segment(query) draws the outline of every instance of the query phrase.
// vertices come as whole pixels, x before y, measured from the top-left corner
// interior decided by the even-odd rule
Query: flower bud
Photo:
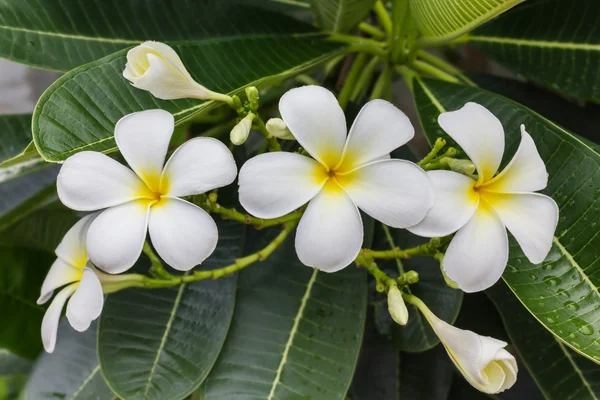
[[[469,160],[462,160],[450,158],[443,158],[442,163],[447,165],[452,171],[466,175],[471,175],[475,172],[476,168],[474,164]]]
[[[267,121],[266,126],[267,131],[273,136],[280,139],[289,140],[295,140],[295,139],[291,132],[283,120],[279,118],[272,118]]]
[[[242,145],[247,139],[251,130],[252,122],[255,116],[253,113],[248,113],[247,116],[242,119],[232,130],[230,134],[230,138],[231,142],[235,145]]]
[[[401,292],[396,285],[391,285],[388,290],[388,310],[393,320],[400,325],[406,325],[408,321],[408,311],[402,296]]]
[[[258,103],[259,98],[259,94],[258,89],[254,86],[250,86],[245,89],[245,92],[249,102],[254,104]]]
[[[151,41],[147,41],[128,51],[127,56],[127,61],[123,75],[136,88],[146,90],[159,99],[168,100],[187,98],[193,98],[206,100],[211,99],[230,103],[231,99],[229,96],[211,91],[194,81],[186,69],[177,53],[169,46],[163,43]]]

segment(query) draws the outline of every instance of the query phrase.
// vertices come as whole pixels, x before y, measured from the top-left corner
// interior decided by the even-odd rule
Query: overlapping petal
[[[440,114],[438,120],[439,124],[449,136],[453,138],[465,152],[476,167],[479,175],[478,184],[491,179],[497,171],[501,162],[505,146],[504,129],[497,117],[484,107],[476,103],[466,103],[460,110]]]
[[[443,260],[442,267],[449,278],[458,284],[459,288],[466,292],[475,292],[484,290],[490,287],[499,280],[506,266],[508,259],[508,238],[505,227],[497,213],[485,200],[481,199],[477,210],[465,226],[458,231],[449,245]]]
[[[537,264],[543,262],[551,249],[555,230],[558,222],[559,212],[558,206],[552,198],[538,193],[491,193],[483,192],[483,195],[493,207],[506,227],[513,235],[530,262]]]
[[[41,327],[41,335],[44,348],[48,353],[52,353],[55,347],[56,341],[57,331],[61,313],[65,303],[70,296],[76,291],[77,284],[71,284],[60,291],[53,300],[44,315]]]
[[[212,217],[199,207],[178,198],[163,198],[160,203],[151,208],[149,223],[149,231],[152,242],[161,258],[167,262],[170,266],[178,270],[186,271],[203,262],[215,250],[218,239],[218,232],[217,227]]]
[[[77,331],[82,332],[88,329],[92,321],[99,317],[103,307],[104,298],[101,284],[97,275],[92,269],[86,267],[83,272],[83,276],[67,305],[66,315],[72,327]]]
[[[415,234],[426,237],[440,237],[448,235],[455,232],[466,224],[475,212],[479,203],[479,197],[473,189],[475,181],[467,176],[450,171],[436,170],[427,173],[432,183],[435,196],[435,201],[433,206],[424,219],[416,225],[408,228],[409,231]]]
[[[89,227],[98,214],[99,213],[93,213],[82,218],[74,225],[69,230],[62,239],[55,252],[58,257],[74,267],[83,268],[87,261],[88,257],[86,245],[86,237]]]
[[[55,262],[54,262],[45,278],[41,288],[41,294],[37,301],[37,304],[45,304],[51,297],[55,290],[67,284],[78,281],[81,279],[83,271],[67,263],[60,258],[57,258]]]
[[[328,177],[322,165],[308,157],[290,153],[276,152],[257,156],[249,160],[242,166],[239,176],[239,197],[241,205],[251,214],[260,218],[276,218],[295,210],[317,195],[325,181]]]
[[[233,182],[237,174],[237,168],[233,156],[227,147],[221,142],[212,138],[195,138],[187,142],[176,150],[167,162],[162,173],[160,190],[163,195],[174,196],[178,197],[204,193],[215,188],[225,186]]]
[[[346,139],[347,127],[344,114],[335,96],[327,89],[317,86],[304,86],[289,91],[280,99],[279,108],[282,117],[295,138],[312,157],[331,168],[335,167],[340,160]]]
[[[86,151],[70,156],[63,165],[57,178],[57,187],[58,195],[63,204],[72,209],[80,211],[93,211],[122,204],[132,200],[147,197],[152,195],[142,180],[131,170],[102,153]]]
[[[517,151],[507,166],[494,178],[481,187],[487,191],[498,192],[532,192],[544,189],[547,185],[548,175],[544,162],[541,158],[533,140],[530,135],[526,132],[524,125],[521,125],[521,141]]]
[[[115,126],[114,135],[118,148],[130,167],[146,184],[154,192],[158,192],[160,178],[169,144],[174,128],[174,117],[167,111],[156,109],[138,112],[127,115],[119,120]]]
[[[392,227],[399,228],[405,228],[416,224],[423,220],[434,203],[434,195],[429,178],[425,172],[415,164],[404,160],[384,160],[368,164],[336,178],[340,184],[359,208],[374,218]]]
[[[149,210],[151,202],[147,200],[137,200],[105,210],[95,219],[89,229],[87,237],[87,247],[90,258],[95,266],[111,274],[121,273],[132,267],[141,254],[147,231]]]
[[[344,268],[354,260],[360,251],[363,239],[363,226],[359,211],[353,201],[343,189],[330,179],[325,186],[315,198],[311,200],[298,226],[295,242],[296,252],[301,262],[306,265],[314,267],[326,272],[334,272]]]
[[[387,155],[413,138],[414,134],[414,128],[406,115],[392,104],[384,100],[374,100],[369,102],[361,109],[352,126],[345,145],[342,160],[336,170],[340,172],[349,171]]]

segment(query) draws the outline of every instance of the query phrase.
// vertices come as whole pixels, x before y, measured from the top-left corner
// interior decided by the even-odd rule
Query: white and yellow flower
[[[112,274],[123,272],[131,267],[140,256],[148,230],[155,249],[164,260],[175,269],[188,270],[199,264],[212,253],[217,244],[218,232],[214,220],[202,209],[180,198],[186,196],[203,193],[218,187],[228,185],[234,181],[237,170],[232,154],[224,144],[213,138],[196,138],[189,141],[176,150],[164,165],[170,139],[174,129],[174,120],[171,114],[162,110],[149,110],[128,115],[119,120],[115,128],[115,140],[121,153],[133,171],[104,154],[89,151],[77,153],[69,158],[62,167],[57,180],[58,196],[67,207],[81,211],[92,211],[106,208],[91,224],[87,237],[87,248],[91,259],[97,267]]]
[[[136,88],[148,91],[157,98],[165,100],[192,98],[207,100],[211,99],[230,102],[229,96],[214,92],[196,82],[191,76],[185,67],[178,54],[169,46],[161,42],[147,41],[128,51],[126,65],[122,75]]]
[[[513,235],[529,260],[534,264],[541,263],[551,249],[554,232],[557,226],[559,210],[552,198],[535,192],[543,189],[547,186],[548,174],[533,140],[522,125],[521,130],[521,142],[515,156],[504,169],[496,175],[504,153],[505,141],[504,131],[501,122],[489,111],[477,103],[467,103],[461,110],[443,113],[439,117],[439,124],[461,147],[477,168],[477,179],[450,171],[428,171],[436,192],[436,203],[424,220],[408,230],[419,235],[429,237],[440,237],[457,232],[450,244],[444,257],[442,267],[448,277],[466,292],[480,291],[489,288],[500,278],[507,264],[509,251],[506,229]]]
[[[51,267],[43,283],[37,304],[44,304],[50,299],[56,289],[65,286],[56,296],[48,308],[43,318],[41,330],[42,339],[45,350],[50,353],[54,350],[61,311],[68,299],[66,316],[73,328],[81,333],[88,329],[92,321],[99,317],[103,307],[104,298],[101,282],[99,278],[102,274],[89,262],[86,246],[85,239],[89,227],[98,214],[96,213],[87,216],[78,221],[67,233],[55,251],[58,258]]]
[[[414,163],[390,159],[390,152],[409,141],[414,136],[414,129],[406,116],[389,102],[375,99],[364,106],[347,136],[345,116],[334,95],[326,89],[316,86],[306,86],[288,91],[280,100],[279,107],[283,119],[297,141],[314,159],[299,154],[276,152],[260,155],[246,162],[240,170],[239,183],[240,202],[249,213],[260,218],[273,218],[282,216],[310,202],[299,223],[295,241],[297,254],[301,262],[328,272],[340,270],[352,262],[358,254],[363,240],[363,228],[359,208],[374,218],[392,227],[403,228],[414,225],[421,221],[433,204],[432,188],[425,172]]]
[[[459,329],[443,321],[433,314],[424,304],[420,304],[418,307],[432,327],[442,343],[452,361],[468,382],[479,391],[489,394],[495,394],[511,388],[516,381],[518,369],[514,356],[504,349],[508,343],[489,337],[479,335],[471,331]]]

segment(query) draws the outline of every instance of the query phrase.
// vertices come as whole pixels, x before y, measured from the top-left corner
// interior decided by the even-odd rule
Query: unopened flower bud
[[[230,138],[231,142],[235,145],[242,145],[247,139],[251,130],[252,122],[255,116],[253,113],[248,113],[248,115],[241,120],[232,130],[230,134]]]
[[[250,86],[245,89],[245,92],[249,102],[252,104],[254,103],[254,104],[258,103],[259,98],[259,94],[258,89],[254,86]]]
[[[471,175],[475,172],[476,168],[474,164],[469,160],[462,160],[450,158],[443,158],[442,163],[447,165],[451,170],[465,175]]]
[[[401,292],[396,285],[391,285],[388,290],[388,310],[393,320],[400,325],[406,325],[408,321],[408,311]]]
[[[267,121],[266,126],[267,131],[273,136],[280,139],[289,140],[295,140],[295,139],[291,132],[283,120],[279,118],[272,118]]]

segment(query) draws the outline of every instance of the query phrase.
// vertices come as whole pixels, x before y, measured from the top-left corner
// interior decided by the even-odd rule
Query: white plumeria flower
[[[273,218],[282,216],[310,201],[298,227],[295,242],[297,254],[302,263],[332,273],[349,265],[359,253],[363,239],[363,227],[358,207],[374,218],[395,228],[405,228],[421,221],[433,204],[432,188],[425,172],[415,164],[407,161],[390,159],[390,152],[409,141],[414,136],[414,129],[406,116],[389,102],[375,99],[364,106],[347,136],[345,116],[334,95],[326,89],[316,86],[305,86],[288,91],[280,100],[279,109],[284,121],[299,143],[315,159],[292,153],[276,152],[260,155],[246,162],[240,170],[239,183],[240,202],[249,213],[260,218]]]
[[[174,128],[174,117],[164,110],[149,110],[128,115],[119,120],[115,128],[115,140],[121,153],[133,171],[107,156],[97,152],[80,152],[70,157],[63,165],[57,179],[58,196],[67,207],[81,211],[91,211],[107,208],[91,224],[87,237],[87,246],[91,259],[97,267],[112,274],[123,272],[133,266],[141,253],[148,229],[153,244],[158,253],[169,265],[178,270],[188,270],[199,264],[214,251],[218,238],[218,231],[214,221],[204,210],[178,197],[200,194],[233,182],[237,172],[236,164],[231,153],[223,143],[213,138],[194,138],[178,148],[163,167],[169,144]]]
[[[442,343],[451,359],[461,373],[470,384],[480,391],[490,394],[499,393],[512,387],[516,381],[518,369],[514,356],[504,349],[508,343],[489,337],[479,335],[471,331],[459,329],[443,321],[433,314],[425,305],[419,307]]]
[[[229,102],[229,97],[212,91],[201,85],[194,80],[186,69],[177,53],[169,46],[161,42],[147,41],[127,51],[127,61],[123,75],[136,88],[148,91],[157,98],[165,100],[188,98],[205,99],[214,99]]]
[[[452,240],[443,259],[442,267],[448,277],[466,292],[475,292],[487,289],[499,280],[507,264],[509,252],[507,230],[511,232],[527,257],[534,264],[541,263],[550,251],[559,213],[557,205],[551,197],[532,192],[545,189],[549,175],[533,141],[522,124],[521,129],[521,142],[515,155],[503,171],[496,175],[504,152],[505,138],[502,123],[489,111],[477,103],[467,103],[461,110],[443,113],[439,117],[439,124],[462,148],[477,168],[478,180],[455,172],[447,171],[428,171],[436,192],[436,203],[425,219],[417,225],[408,229],[413,233],[428,237],[441,237],[458,231]]]
[[[99,317],[103,307],[104,298],[100,279],[101,273],[89,262],[85,239],[89,227],[98,214],[96,213],[87,216],[78,221],[67,233],[55,251],[58,258],[51,267],[43,283],[37,304],[44,304],[51,298],[55,290],[66,285],[56,296],[47,310],[42,321],[41,334],[44,347],[47,352],[52,353],[55,347],[58,325],[62,309],[69,298],[66,315],[72,327],[81,333],[88,329],[92,321]]]

